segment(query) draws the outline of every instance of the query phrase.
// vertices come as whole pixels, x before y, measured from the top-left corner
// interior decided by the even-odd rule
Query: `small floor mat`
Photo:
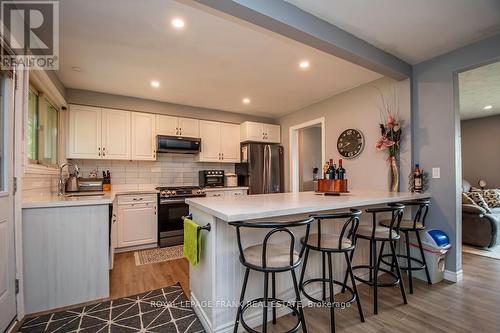
[[[181,333],[179,332],[193,333],[206,332],[179,284],[172,286],[136,295],[65,310],[29,318],[24,321],[18,332],[28,333],[41,332],[111,332],[115,333],[122,332],[150,332]]]
[[[136,266],[150,264],[167,261],[180,259],[184,258],[183,249],[183,245],[179,245],[177,246],[168,247],[160,248],[148,249],[134,252],[135,262]]]

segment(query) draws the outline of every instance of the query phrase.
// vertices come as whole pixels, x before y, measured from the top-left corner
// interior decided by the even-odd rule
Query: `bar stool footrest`
[[[388,270],[383,268],[379,268],[378,271],[381,272],[385,273],[391,276],[394,280],[394,282],[382,283],[378,282],[376,287],[392,287],[398,285],[400,281],[396,274]],[[354,274],[354,278],[358,281],[371,286],[374,286],[374,282],[364,279]],[[370,271],[374,270],[374,268],[368,265],[357,265],[352,267],[353,272],[357,269],[367,269]]]
[[[330,307],[330,302],[325,300],[321,300],[313,297],[306,292],[304,287],[312,283],[323,282],[327,284],[330,283],[330,280],[326,278],[325,279],[321,278],[313,278],[311,279],[305,280],[300,287],[300,289],[305,297],[315,304],[325,304]],[[351,304],[356,300],[356,295],[351,287],[348,286],[348,285],[336,280],[332,280],[333,284],[340,286],[346,289],[351,294],[351,298],[346,301],[341,302]],[[339,308],[343,307],[335,302],[333,307]]]
[[[296,333],[301,326],[301,317],[298,308],[289,302],[280,299],[274,298],[268,298],[268,304],[269,302],[268,308],[272,309],[273,306],[280,305],[289,308],[297,319],[297,324],[291,329],[284,333]],[[259,298],[246,302],[246,304],[242,306],[240,313],[239,321],[246,330],[251,333],[262,333],[255,330],[248,326],[248,325],[244,320],[244,314],[246,310],[250,307],[252,307],[256,304],[263,303],[265,298]]]
[[[416,263],[420,266],[413,267],[413,265],[412,264],[411,270],[413,271],[422,270],[426,268],[426,265],[424,264],[422,260],[413,257],[409,257],[411,261]],[[383,256],[382,254],[381,262],[390,267],[393,267],[392,262],[392,260],[390,264],[384,259],[388,257],[392,258],[392,254],[384,254]],[[407,259],[406,255],[399,254],[395,255],[399,258],[407,260]],[[400,269],[403,270],[407,271],[409,270],[408,266],[404,266],[400,265]]]

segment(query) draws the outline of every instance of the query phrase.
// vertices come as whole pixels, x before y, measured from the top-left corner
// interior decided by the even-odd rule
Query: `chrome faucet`
[[[59,196],[63,196],[65,194],[65,190],[66,180],[63,175],[63,168],[68,165],[68,169],[71,166],[73,166],[75,170],[76,175],[78,176],[79,172],[79,168],[75,162],[75,164],[67,162],[62,164],[61,165],[59,168],[59,173],[58,190],[58,194]]]

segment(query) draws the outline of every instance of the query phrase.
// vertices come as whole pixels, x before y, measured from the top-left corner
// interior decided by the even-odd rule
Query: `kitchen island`
[[[232,332],[244,274],[244,269],[239,260],[235,228],[229,225],[228,222],[245,220],[257,221],[262,220],[285,221],[307,217],[311,213],[338,211],[354,208],[364,209],[368,207],[403,201],[430,198],[430,194],[394,193],[379,191],[357,191],[341,196],[325,196],[310,192],[253,195],[244,197],[200,198],[187,199],[193,219],[199,225],[211,224],[212,228],[210,232],[202,231],[203,251],[201,262],[197,267],[190,267],[190,284],[191,296],[195,309],[207,332]],[[293,285],[289,273],[276,274],[276,285],[277,297],[287,300],[293,300]],[[251,271],[245,298],[246,301],[263,296],[263,274]],[[244,247],[262,243],[264,235],[270,230],[242,231],[242,242]],[[309,256],[307,276],[320,276],[320,261],[317,253]],[[250,326],[261,326],[261,309],[250,309],[244,318]],[[360,241],[353,263],[368,262],[368,246]],[[345,270],[343,260],[339,257],[334,259],[334,274],[337,280],[343,277]],[[324,223],[323,231],[340,233],[341,223]],[[361,224],[371,224],[368,214],[362,214]],[[305,228],[298,230],[294,230],[297,240],[305,234]],[[318,284],[315,289],[308,289],[313,296],[320,292]],[[273,237],[272,242],[280,242],[287,238]],[[278,316],[286,314],[278,309]]]

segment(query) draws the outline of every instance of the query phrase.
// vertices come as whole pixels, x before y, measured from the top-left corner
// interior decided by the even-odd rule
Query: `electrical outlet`
[[[440,168],[432,168],[432,178],[437,179],[441,178],[440,177]]]

